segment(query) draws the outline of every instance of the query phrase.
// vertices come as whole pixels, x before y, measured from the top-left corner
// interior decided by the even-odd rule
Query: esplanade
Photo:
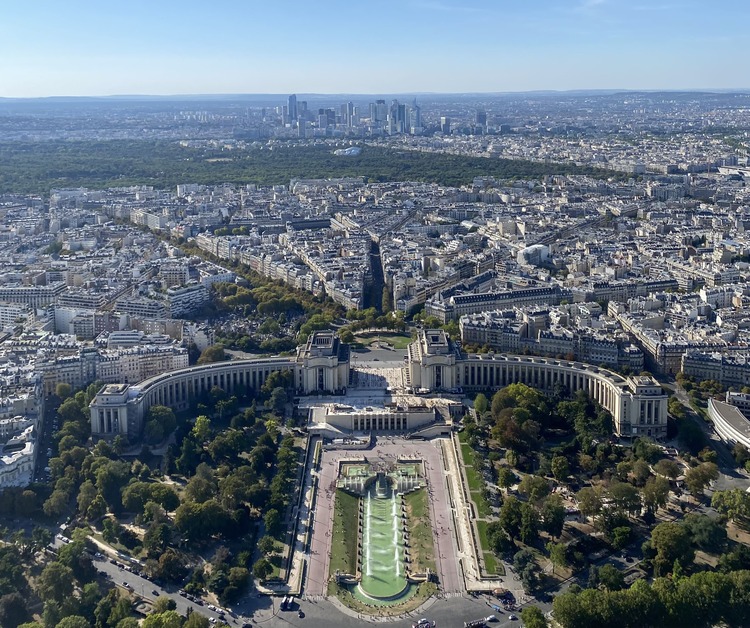
[[[405,384],[426,393],[469,391],[491,391],[513,383],[522,383],[549,392],[561,389],[569,394],[584,390],[613,415],[615,433],[623,437],[648,436],[655,438],[666,438],[667,412],[667,396],[651,376],[625,377],[609,370],[584,363],[538,357],[501,354],[464,354],[442,330],[419,330],[415,341],[409,345],[403,372]],[[106,384],[90,404],[92,436],[110,438],[118,434],[139,438],[147,409],[153,405],[166,405],[178,411],[188,409],[191,400],[217,387],[231,393],[250,389],[258,391],[273,372],[293,372],[294,387],[298,394],[326,394],[345,395],[349,381],[350,361],[349,347],[330,332],[317,331],[309,337],[306,344],[299,347],[295,356],[229,361],[191,367],[159,375],[134,385]],[[379,423],[371,423],[371,430],[379,429]]]

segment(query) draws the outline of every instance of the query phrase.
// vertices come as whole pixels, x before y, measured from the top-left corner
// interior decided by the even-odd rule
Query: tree
[[[37,589],[41,598],[46,601],[53,601],[61,604],[72,595],[74,578],[72,570],[59,562],[51,562],[45,567],[40,576],[37,585]]]
[[[119,591],[115,588],[109,590],[107,595],[99,601],[94,611],[94,617],[96,621],[96,626],[109,626],[109,618],[120,596]]]
[[[652,531],[651,538],[651,544],[656,554],[654,561],[655,572],[660,574],[665,573],[667,569],[671,568],[675,560],[679,561],[684,568],[693,562],[694,553],[689,532],[681,525],[672,521],[658,524]]]
[[[551,463],[552,473],[555,478],[556,479],[561,482],[565,481],[570,474],[570,470],[568,460],[563,456],[554,456]]]
[[[60,516],[67,510],[69,501],[69,496],[67,492],[59,489],[55,489],[44,503],[42,508],[46,516],[55,518]]]
[[[0,596],[0,626],[10,628],[14,628],[28,617],[28,612],[25,599],[16,591]]]
[[[686,516],[682,524],[687,530],[689,534],[693,545],[709,553],[718,554],[724,550],[727,542],[727,534],[726,527],[721,523],[715,519],[702,515],[691,513]]]
[[[167,550],[160,557],[158,561],[158,576],[168,581],[177,582],[181,580],[185,573],[185,566],[183,561],[175,551],[171,550]]]
[[[597,588],[599,585],[598,570],[599,572],[597,565],[591,564],[589,568],[588,578],[587,585],[588,588]]]
[[[155,613],[148,615],[141,625],[144,628],[182,628],[182,617],[174,610],[170,610],[163,613]]]
[[[548,624],[542,610],[535,606],[526,606],[521,613],[521,619],[525,628],[547,628]]]
[[[59,382],[55,388],[55,395],[62,401],[64,401],[71,396],[72,392],[72,388],[70,384],[63,382]]]
[[[689,491],[693,496],[698,497],[702,496],[705,488],[713,481],[715,481],[719,476],[718,468],[716,464],[711,462],[705,462],[688,470],[685,476],[685,483]]]
[[[514,545],[501,525],[499,521],[492,521],[487,526],[487,537],[490,549],[494,554],[499,555],[514,547]]]
[[[641,459],[648,463],[655,463],[662,454],[662,450],[660,446],[655,443],[650,438],[644,437],[635,439],[633,446],[633,451],[637,459]]]
[[[194,612],[189,614],[184,624],[183,623],[183,628],[209,628],[210,626],[209,619],[205,616],[199,613]]]
[[[516,476],[510,468],[506,466],[499,467],[497,482],[499,487],[504,488],[508,488],[514,484],[517,480]]]
[[[750,547],[741,544],[735,546],[730,552],[722,554],[719,558],[718,568],[721,572],[726,573],[743,570],[750,570]]]
[[[524,477],[519,485],[519,492],[528,496],[529,499],[536,502],[548,495],[550,491],[550,486],[548,481],[544,477],[529,475],[524,476]]]
[[[671,459],[665,458],[658,461],[654,467],[654,470],[660,475],[673,479],[677,478],[680,475],[681,471],[680,465]]]
[[[189,500],[199,503],[203,503],[215,497],[217,492],[217,484],[209,470],[206,476],[198,473],[190,479],[185,490],[185,497]],[[203,462],[199,467],[206,467]]]
[[[631,528],[628,526],[618,526],[612,530],[611,539],[612,545],[616,550],[620,550],[626,547],[630,543],[631,537]]]
[[[274,552],[275,545],[275,541],[273,537],[268,535],[265,535],[258,541],[257,546],[259,551],[264,555],[270,554]]]
[[[732,450],[732,454],[739,468],[744,468],[746,462],[750,461],[750,450],[741,443],[737,442],[734,446]]]
[[[521,523],[519,533],[520,538],[522,542],[528,545],[532,544],[538,539],[538,514],[532,505],[526,502],[521,504]]]
[[[84,617],[77,615],[72,615],[64,618],[57,624],[56,628],[90,628],[90,622]]]
[[[269,509],[264,516],[264,523],[266,532],[272,536],[276,536],[280,532],[281,526],[281,516],[277,509]]]
[[[634,462],[632,469],[633,481],[636,486],[643,486],[652,474],[648,463],[644,460],[639,459]]]
[[[199,415],[196,419],[195,424],[191,432],[197,443],[202,443],[209,439],[211,432],[211,422],[208,416],[204,415]],[[178,468],[179,466],[179,460],[178,462]]]
[[[537,587],[539,583],[541,571],[532,554],[529,550],[522,550],[514,555],[514,568],[519,577],[526,592],[533,592]]]
[[[288,400],[286,391],[283,387],[278,387],[273,389],[269,398],[265,403],[266,407],[279,414],[283,414],[286,404]]]
[[[610,487],[608,492],[613,504],[618,511],[631,515],[635,515],[640,511],[641,505],[641,497],[637,489],[629,484],[621,482],[615,482]]]
[[[196,441],[191,434],[189,437],[185,437],[182,443],[180,456],[176,460],[176,467],[179,472],[187,476],[192,475],[200,462],[202,450],[201,446]]]
[[[719,513],[736,522],[744,524],[750,520],[750,494],[740,489],[733,489],[724,491],[717,491],[713,494],[711,504]]]
[[[340,338],[342,343],[349,344],[353,343],[355,341],[355,337],[352,331],[347,328],[343,328],[339,333]]]
[[[166,596],[162,596],[157,599],[153,602],[153,612],[158,614],[167,612],[168,611],[176,609],[176,602],[171,598]]]
[[[512,539],[516,538],[519,533],[521,525],[521,502],[513,496],[509,496],[504,502],[500,510],[499,517],[500,524],[510,537]]]
[[[253,576],[257,579],[262,581],[266,579],[273,571],[273,567],[270,562],[265,558],[260,558],[253,566]]]
[[[183,623],[183,628],[209,628],[210,624],[208,618],[202,614],[193,612],[189,614],[184,624]]]
[[[551,494],[545,500],[541,509],[542,528],[553,537],[559,537],[562,533],[564,525],[566,513],[562,498],[557,494]]]
[[[605,564],[598,570],[598,575],[599,585],[611,591],[618,591],[625,588],[625,582],[623,573],[611,564]]]
[[[600,513],[603,505],[601,492],[600,488],[584,487],[577,492],[576,496],[581,514],[585,517],[594,517]]]
[[[165,523],[152,524],[145,533],[143,539],[143,547],[151,557],[163,555],[171,539],[171,527]]]
[[[200,365],[224,361],[228,358],[225,353],[224,346],[220,344],[216,344],[206,348],[201,354],[196,363]]]
[[[665,477],[658,476],[648,478],[642,491],[644,506],[651,512],[655,512],[658,508],[666,506],[669,495],[669,482]]]
[[[483,393],[478,393],[474,400],[474,409],[477,415],[477,417],[481,419],[488,410],[489,408],[489,402],[487,398]]]
[[[562,543],[555,543],[549,542],[546,547],[550,555],[550,560],[553,566],[553,574],[556,567],[563,568],[567,566],[566,546]]]
[[[86,479],[81,485],[77,499],[78,511],[82,516],[86,517],[89,510],[95,499],[98,494],[98,491],[91,480]]]

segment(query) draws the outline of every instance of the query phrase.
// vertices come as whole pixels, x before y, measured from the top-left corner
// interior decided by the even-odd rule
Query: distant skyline
[[[746,56],[750,5],[744,0],[569,0],[410,0],[370,2],[331,0],[322,4],[294,1],[262,2],[255,0],[131,0],[114,3],[89,0],[38,0],[34,3],[9,1],[0,12],[4,30],[0,42],[0,97],[289,93],[347,94],[472,93],[591,89],[741,89],[750,87]]]

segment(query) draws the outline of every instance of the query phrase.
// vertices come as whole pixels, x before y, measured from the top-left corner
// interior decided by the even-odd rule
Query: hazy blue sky
[[[312,0],[89,0],[3,0],[0,9],[0,96],[226,93],[381,93],[517,91],[539,89],[633,88],[660,89],[750,87],[748,57],[750,4],[748,0]]]

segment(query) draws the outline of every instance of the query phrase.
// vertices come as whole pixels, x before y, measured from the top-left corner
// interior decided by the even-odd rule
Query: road
[[[669,380],[661,383],[669,390],[673,390],[675,395],[685,409],[687,417],[701,428],[709,442],[711,446],[717,453],[720,470],[724,473],[732,476],[736,475],[736,464],[730,452],[713,428],[712,424],[708,423],[695,411],[690,402],[690,398],[684,389],[673,380]]]
[[[205,602],[202,606],[179,595],[177,587],[161,586],[118,565],[131,565],[126,560],[116,559],[103,555],[103,558],[92,558],[95,568],[107,578],[120,588],[129,590],[134,594],[148,601],[152,602],[161,597],[171,598],[175,602],[177,612],[187,616],[188,610],[202,614],[209,618],[219,619],[219,613],[209,609]],[[250,618],[232,617],[227,614],[225,622],[232,626],[239,626],[245,621],[250,622]],[[56,537],[53,544],[56,549],[60,548],[65,542]],[[112,564],[111,560],[116,560],[118,564]]]

